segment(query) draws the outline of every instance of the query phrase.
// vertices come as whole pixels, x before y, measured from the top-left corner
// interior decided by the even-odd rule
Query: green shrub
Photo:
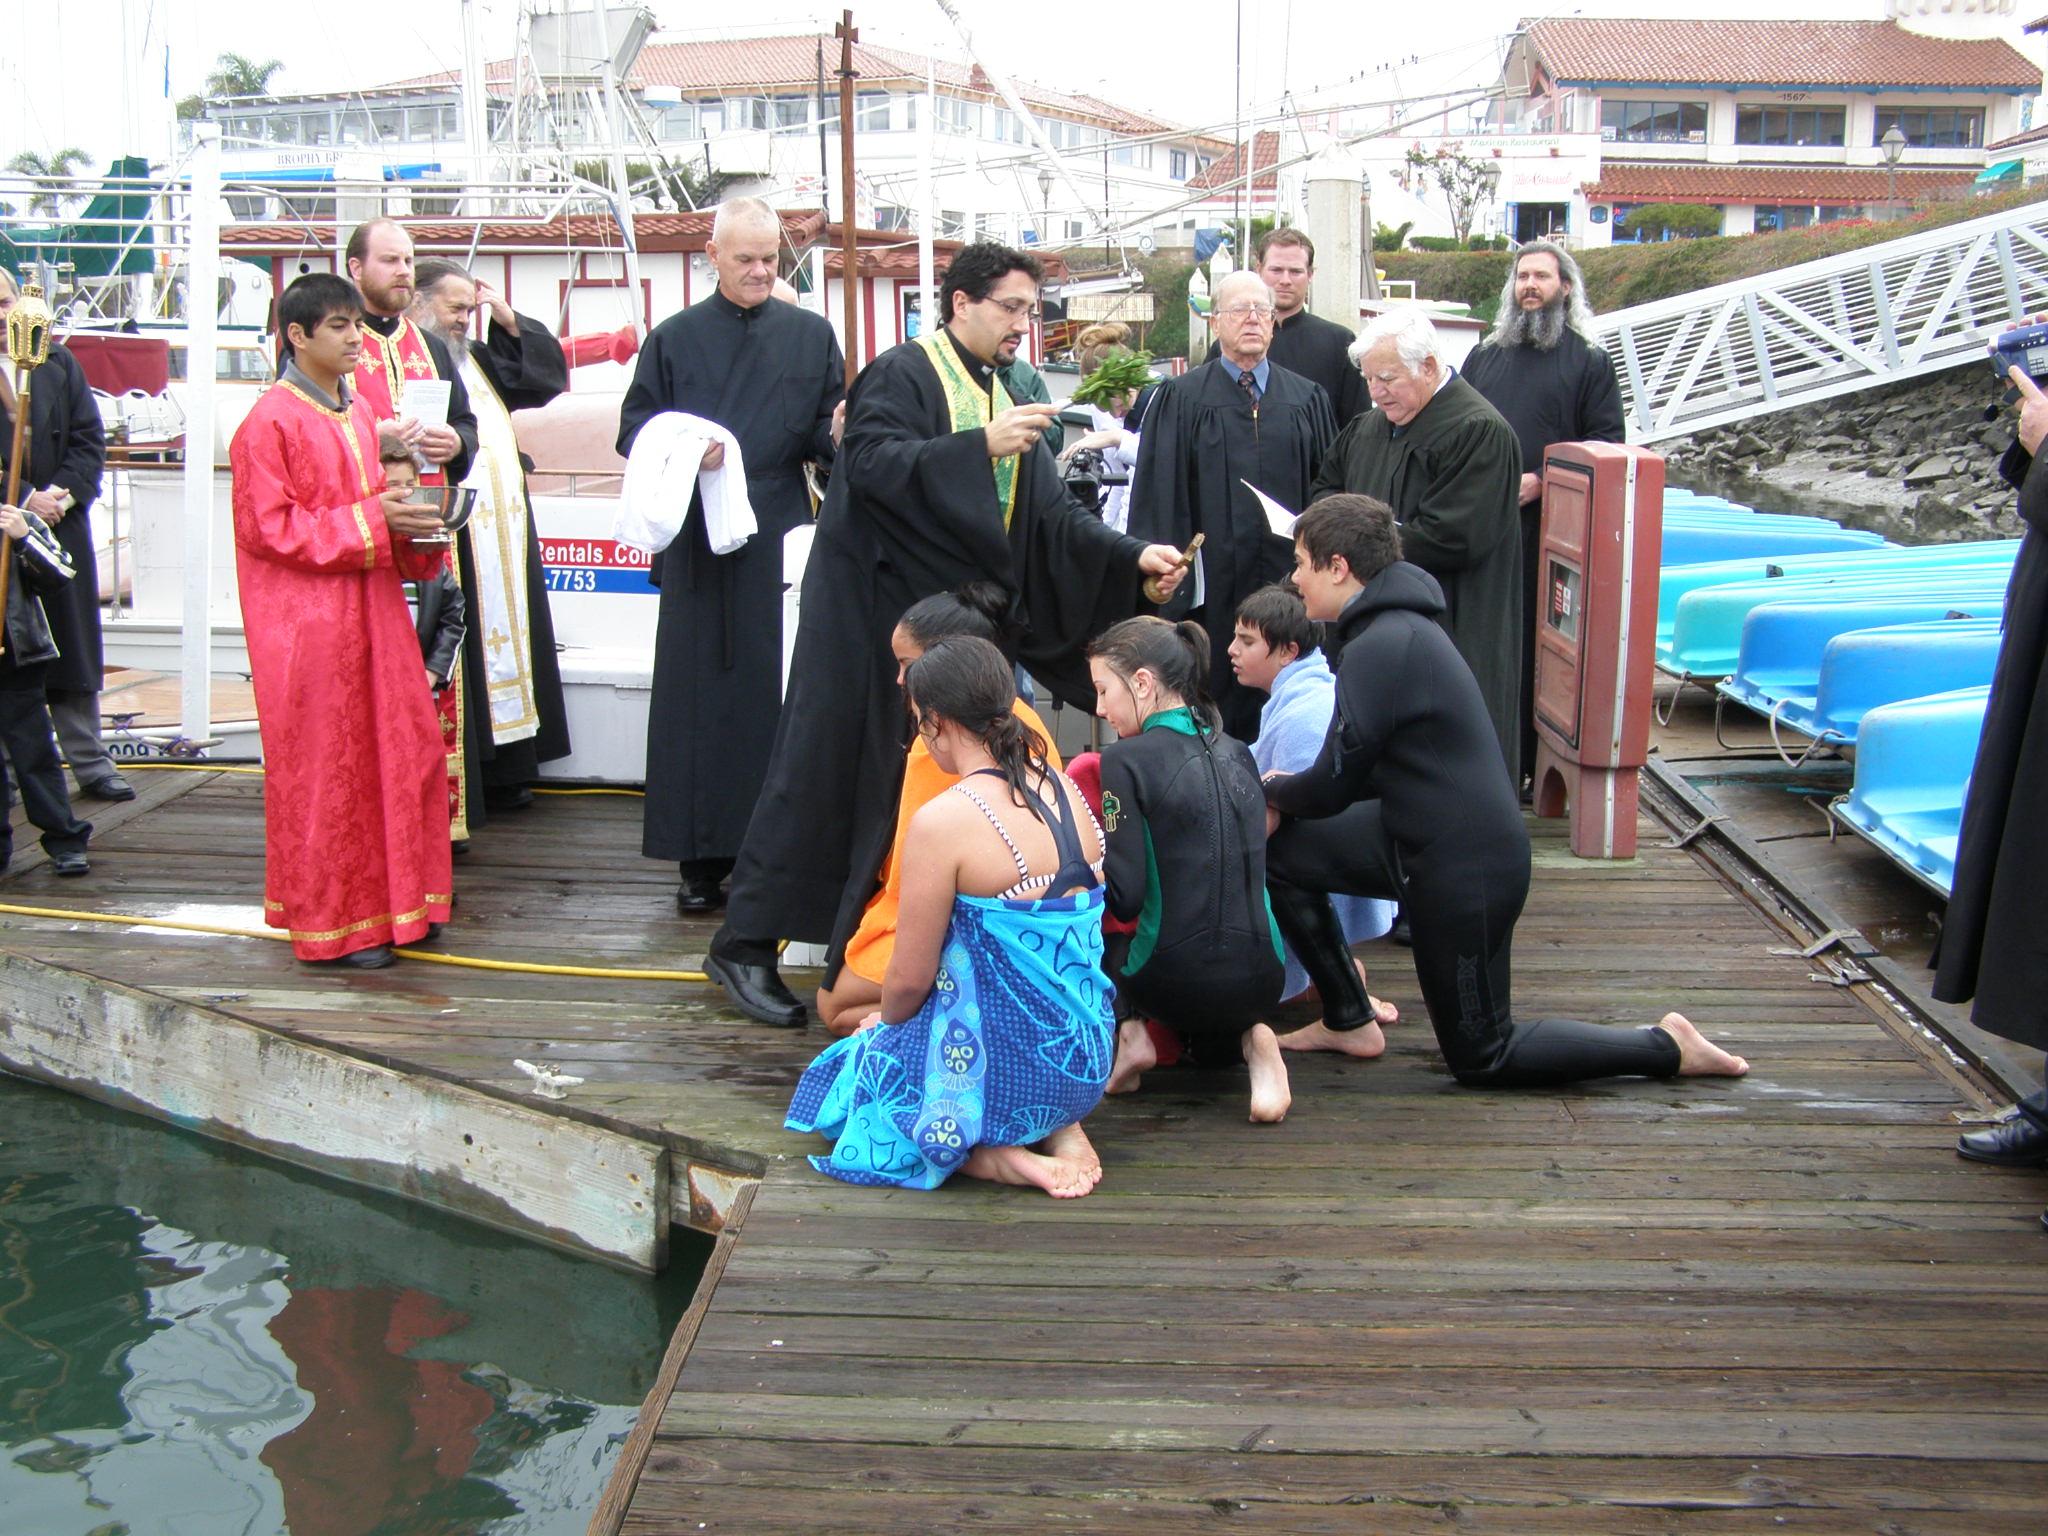
[[[1628,214],[1628,228],[1645,240],[1662,240],[1668,237],[1693,239],[1721,234],[1722,214],[1717,207],[1695,204],[1661,203],[1638,206]]]
[[[1390,280],[1415,281],[1417,298],[1465,303],[1477,314],[1490,313],[1506,280],[1511,257],[1504,252],[1452,250],[1438,253],[1416,251],[1384,253],[1377,262]]]
[[[1987,197],[1962,196],[1925,206],[1911,216],[1893,222],[1847,219],[1777,233],[1611,246],[1577,253],[1586,281],[1588,299],[1598,313],[1691,292],[1699,288],[1773,272],[1792,265],[1858,249],[1880,242],[2048,199],[2048,185]]]

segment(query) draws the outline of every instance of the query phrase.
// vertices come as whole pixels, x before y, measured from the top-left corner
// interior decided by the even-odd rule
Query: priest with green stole
[[[1393,507],[1405,559],[1436,578],[1447,604],[1443,624],[1477,681],[1512,781],[1519,782],[1519,673],[1522,648],[1521,552],[1518,512],[1522,452],[1513,427],[1445,361],[1436,328],[1423,311],[1405,305],[1367,323],[1351,350],[1376,408],[1346,425],[1323,462],[1304,506],[1336,493],[1363,494]]]
[[[1169,594],[1180,573],[1178,550],[1122,536],[1071,498],[1041,437],[1055,412],[1050,405],[1013,405],[997,377],[1037,318],[1041,264],[1028,253],[980,242],[957,253],[940,288],[943,328],[884,352],[860,374],[848,396],[844,433],[804,579],[800,623],[774,752],[731,878],[725,923],[712,942],[705,966],[748,1015],[770,1024],[802,1025],[808,1014],[775,971],[778,939],[832,944],[827,983],[876,883],[893,825],[909,730],[889,637],[911,603],[971,580],[994,580],[1012,595],[1005,649],[1071,705],[1093,707],[1083,647],[1104,626],[1140,610],[1147,575]]]

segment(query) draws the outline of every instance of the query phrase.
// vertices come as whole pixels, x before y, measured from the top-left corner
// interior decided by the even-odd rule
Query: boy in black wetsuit
[[[1527,830],[1477,683],[1438,621],[1445,604],[1434,578],[1400,558],[1399,534],[1386,504],[1348,493],[1317,501],[1296,523],[1296,585],[1314,619],[1332,621],[1340,648],[1337,711],[1317,763],[1301,774],[1268,776],[1267,801],[1284,819],[1267,845],[1268,878],[1275,916],[1321,993],[1326,1010],[1316,1041],[1298,1046],[1347,1051],[1347,1035],[1371,1021],[1373,1014],[1326,897],[1331,892],[1399,899],[1409,917],[1417,975],[1443,1055],[1459,1083],[1498,1087],[1547,1085],[1611,1075],[1742,1075],[1748,1063],[1709,1043],[1683,1015],[1669,1012],[1657,1025],[1627,1029],[1562,1019],[1515,1020],[1510,1005],[1510,943],[1528,891],[1531,862]]]

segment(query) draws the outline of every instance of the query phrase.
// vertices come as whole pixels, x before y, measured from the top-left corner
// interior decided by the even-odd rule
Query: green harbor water
[[[708,1240],[678,1230],[673,1268],[654,1280],[553,1253],[388,1196],[359,1190],[17,1080],[0,1077],[0,1531],[11,1536],[563,1536],[583,1532],[708,1253]]]

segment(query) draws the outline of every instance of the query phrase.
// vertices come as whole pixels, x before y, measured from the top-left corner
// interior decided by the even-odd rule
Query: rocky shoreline
[[[2007,408],[1992,422],[1983,413],[2000,395],[1987,366],[1975,364],[1709,430],[1665,445],[1667,482],[1772,511],[1823,513],[1901,543],[1924,544],[2019,536],[2024,530],[2016,511],[2016,496],[1997,474],[1998,461],[2013,438],[2015,414]]]

